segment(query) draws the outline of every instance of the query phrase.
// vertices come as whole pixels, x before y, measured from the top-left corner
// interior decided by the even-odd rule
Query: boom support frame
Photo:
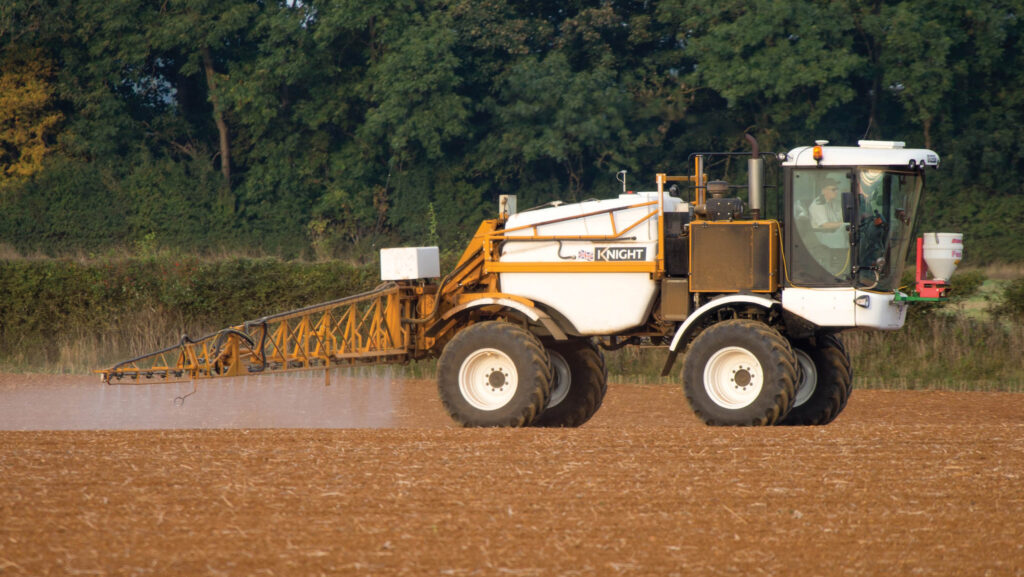
[[[325,368],[347,365],[404,362],[425,354],[412,327],[402,322],[414,313],[413,308],[417,301],[417,287],[388,283],[370,291],[341,299],[256,319],[194,340],[185,335],[177,345],[121,362],[111,368],[100,371],[104,382],[128,380],[135,381],[158,379],[168,382]]]

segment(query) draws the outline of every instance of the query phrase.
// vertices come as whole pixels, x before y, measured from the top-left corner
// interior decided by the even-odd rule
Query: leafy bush
[[[47,162],[45,170],[25,179],[0,181],[0,239],[19,250],[27,252],[44,252],[51,255],[73,253],[77,251],[92,251],[124,243],[129,228],[126,223],[131,204],[118,188],[108,186],[108,182],[114,178],[109,171],[98,163],[81,162],[57,156]]]
[[[1019,320],[1024,319],[1024,278],[1020,278],[1009,282],[1003,286],[1001,291],[990,310],[993,315],[1001,317],[1008,317],[1014,320]]]

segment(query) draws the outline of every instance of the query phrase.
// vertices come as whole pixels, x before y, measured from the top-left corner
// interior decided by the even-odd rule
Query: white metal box
[[[388,248],[380,250],[381,274],[381,280],[386,281],[423,279],[440,277],[439,247],[404,247],[402,248]]]

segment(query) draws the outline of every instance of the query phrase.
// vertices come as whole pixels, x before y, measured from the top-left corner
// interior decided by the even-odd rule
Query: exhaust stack
[[[763,177],[764,163],[760,156],[759,146],[755,137],[748,133],[745,137],[751,145],[752,149],[751,157],[748,161],[748,202],[752,215],[755,220],[760,218],[763,207],[764,199],[764,192]]]

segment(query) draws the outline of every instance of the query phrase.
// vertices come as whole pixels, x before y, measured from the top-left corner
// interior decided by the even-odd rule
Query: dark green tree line
[[[614,172],[627,169],[636,188],[651,186],[655,171],[680,171],[693,150],[743,150],[745,131],[756,135],[765,149],[782,150],[820,138],[843,144],[863,138],[902,140],[939,151],[944,167],[931,176],[925,226],[965,231],[975,262],[1024,259],[1024,250],[1008,240],[1024,232],[1024,81],[1024,0],[970,3],[959,0],[786,1],[758,0],[701,3],[690,0],[553,2],[496,0],[288,1],[196,0],[6,0],[0,14],[0,243],[28,252],[93,252],[129,247],[147,237],[166,248],[199,253],[233,251],[369,261],[383,245],[434,242],[455,251],[493,209],[498,194],[518,193],[521,206],[615,194]]]

